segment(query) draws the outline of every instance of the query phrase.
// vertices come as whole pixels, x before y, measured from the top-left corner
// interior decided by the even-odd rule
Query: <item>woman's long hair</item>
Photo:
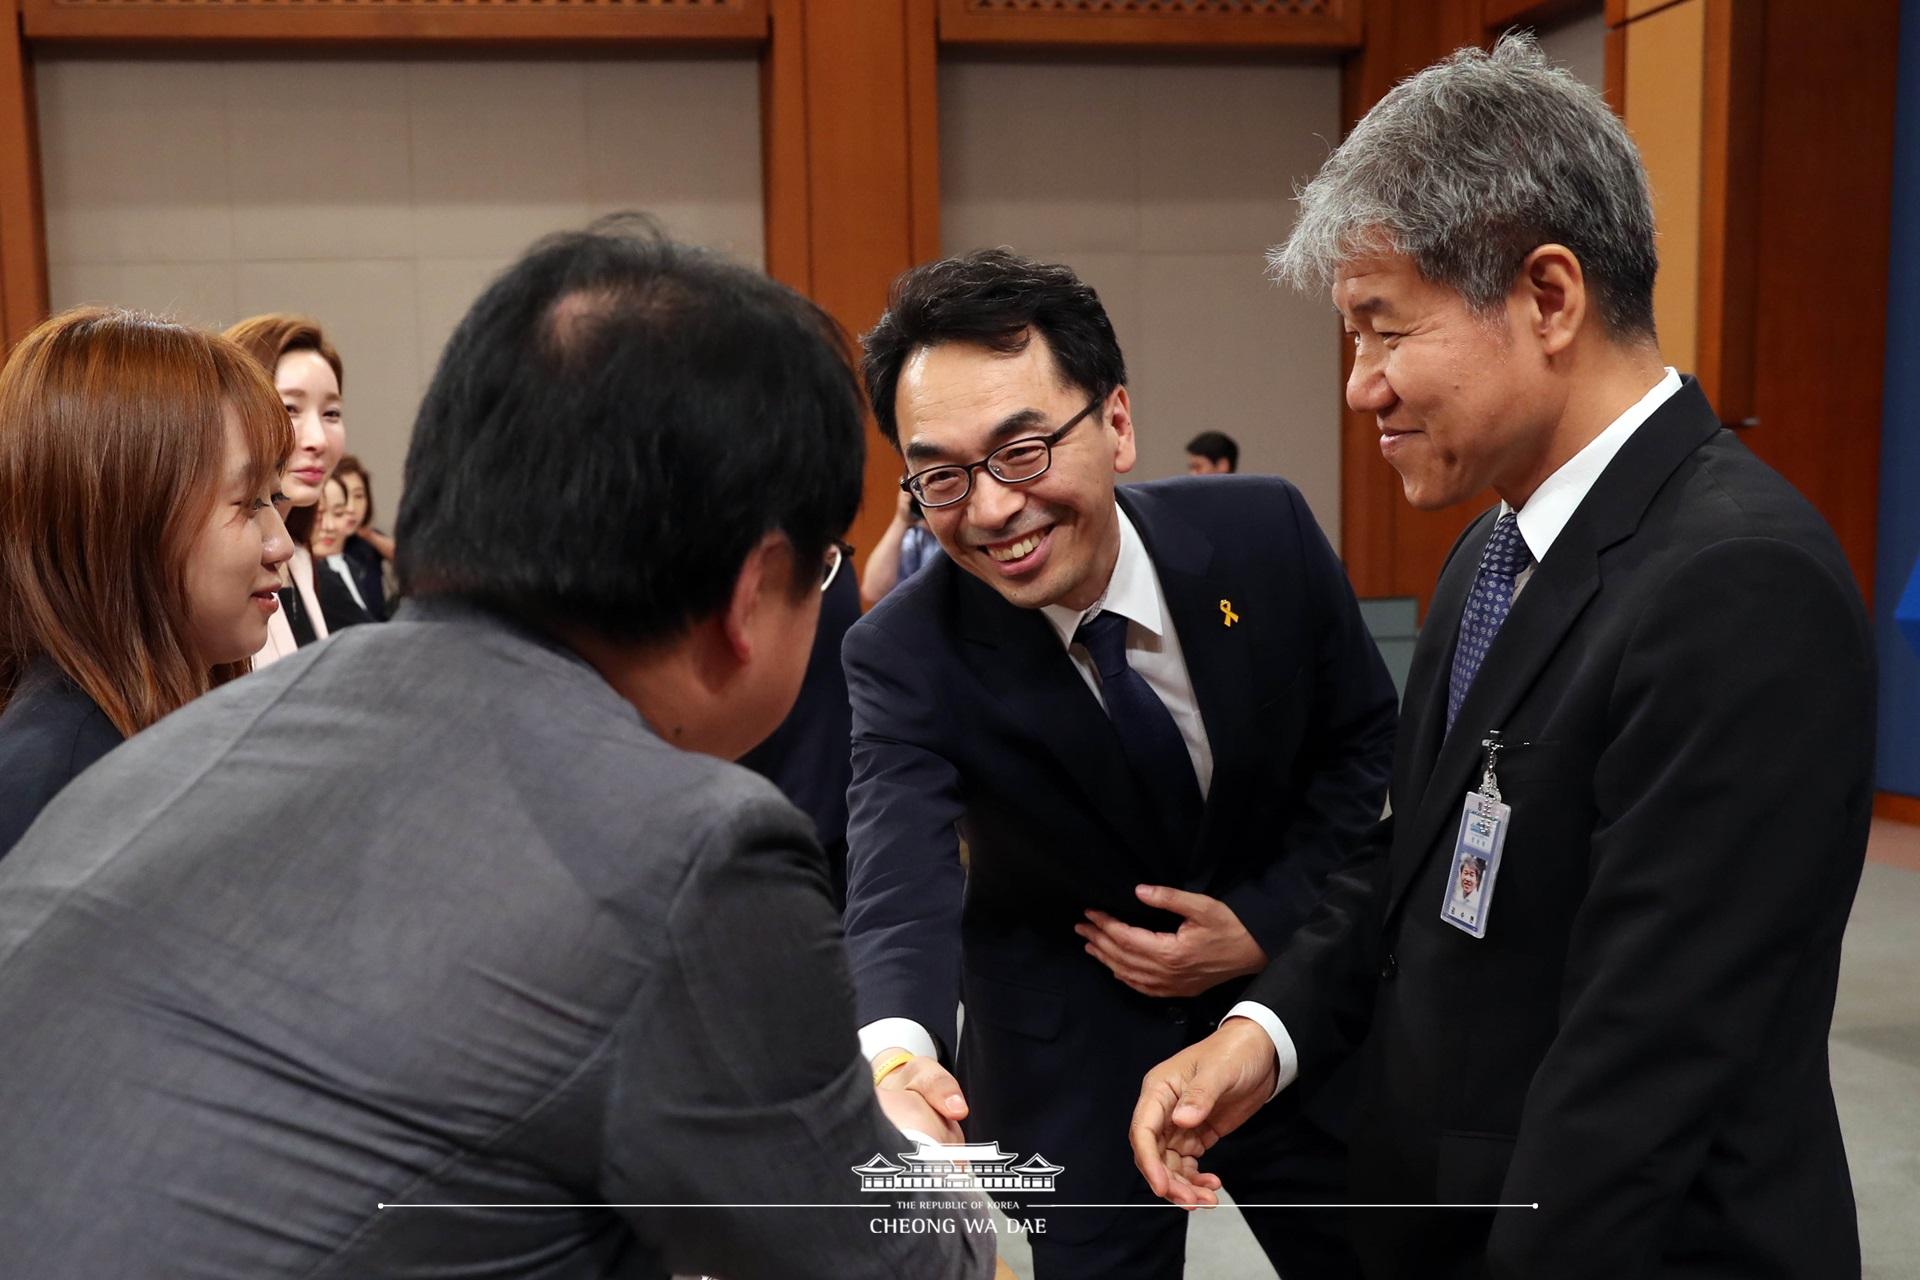
[[[307,317],[289,313],[264,313],[241,320],[224,331],[224,336],[234,342],[264,369],[271,384],[276,378],[279,361],[288,354],[308,350],[316,352],[333,371],[338,389],[344,394],[344,371],[342,359],[318,323]],[[295,507],[287,512],[285,522],[295,545],[303,548],[309,546],[317,521],[318,503],[303,507]]]
[[[191,652],[186,583],[190,548],[221,496],[229,407],[239,418],[250,459],[248,482],[254,492],[274,484],[293,446],[288,420],[270,381],[240,348],[224,338],[156,317],[118,309],[80,308],[46,320],[16,346],[0,376],[0,598],[0,709],[13,699],[28,665],[44,654],[96,704],[122,734],[132,735],[214,686],[251,669],[248,660],[207,669]]]

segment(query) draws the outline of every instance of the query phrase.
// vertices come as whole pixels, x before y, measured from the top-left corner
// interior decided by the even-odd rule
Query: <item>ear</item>
[[[1119,386],[1109,395],[1105,408],[1104,420],[1114,437],[1114,472],[1123,474],[1132,470],[1136,462],[1136,443],[1131,416],[1129,395],[1126,386]]]
[[[754,622],[768,589],[783,590],[791,580],[791,547],[782,533],[770,531],[750,550],[739,571],[724,615],[722,629],[727,646],[735,660],[743,665],[752,658]]]
[[[1550,243],[1535,248],[1524,260],[1514,288],[1520,304],[1520,320],[1527,334],[1537,342],[1542,353],[1550,358],[1560,355],[1570,347],[1587,321],[1588,300],[1583,269],[1574,252],[1562,244]]]

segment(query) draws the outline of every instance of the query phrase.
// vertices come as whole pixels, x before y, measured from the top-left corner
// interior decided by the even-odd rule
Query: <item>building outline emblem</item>
[[[997,1142],[962,1144],[920,1143],[915,1151],[898,1154],[897,1161],[877,1152],[865,1163],[850,1167],[861,1179],[861,1191],[936,1191],[957,1190],[1053,1192],[1056,1177],[1065,1171],[1036,1152],[1019,1165],[1012,1164],[1019,1154],[1001,1152]]]

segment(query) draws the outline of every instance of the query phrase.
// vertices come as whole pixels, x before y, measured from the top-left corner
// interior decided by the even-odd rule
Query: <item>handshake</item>
[[[1156,1195],[1185,1208],[1216,1205],[1222,1184],[1217,1175],[1198,1171],[1200,1157],[1254,1114],[1275,1092],[1277,1062],[1272,1042],[1259,1024],[1244,1018],[1228,1018],[1214,1034],[1153,1068],[1144,1078],[1128,1134],[1137,1167]],[[890,1121],[904,1132],[955,1145],[965,1141],[959,1126],[969,1108],[957,1080],[934,1059],[895,1046],[873,1058],[877,1099]]]
[[[1139,885],[1134,892],[1143,904],[1177,915],[1182,922],[1174,933],[1155,932],[1127,924],[1105,912],[1089,909],[1075,929],[1085,951],[1123,983],[1147,996],[1166,997],[1194,996],[1232,978],[1259,972],[1268,958],[1231,908],[1220,899],[1163,885]],[[1155,1175],[1167,1165],[1143,1161],[1143,1119],[1168,1131],[1151,1148],[1169,1153],[1205,1138],[1205,1147],[1236,1126],[1272,1095],[1275,1066],[1272,1044],[1256,1024],[1232,1018],[1222,1032],[1162,1064],[1147,1076],[1132,1128],[1136,1160],[1155,1192],[1179,1203],[1213,1203],[1210,1189],[1205,1200],[1182,1201],[1171,1193],[1192,1185]],[[959,1124],[970,1111],[958,1081],[934,1058],[894,1045],[871,1057],[878,1101],[895,1127],[944,1143],[964,1142]],[[1214,1082],[1242,1084],[1242,1077],[1260,1077],[1267,1083],[1243,1114],[1238,1112],[1238,1089],[1222,1115],[1236,1115],[1230,1123],[1202,1127],[1213,1108]],[[1217,1040],[1239,1052],[1223,1056],[1204,1052]]]

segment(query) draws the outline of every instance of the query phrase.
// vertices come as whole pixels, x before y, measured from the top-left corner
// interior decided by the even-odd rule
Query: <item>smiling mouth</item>
[[[989,556],[997,562],[1007,563],[1021,559],[1030,554],[1039,546],[1047,531],[1041,530],[1013,542],[996,546],[990,545],[983,548]]]

